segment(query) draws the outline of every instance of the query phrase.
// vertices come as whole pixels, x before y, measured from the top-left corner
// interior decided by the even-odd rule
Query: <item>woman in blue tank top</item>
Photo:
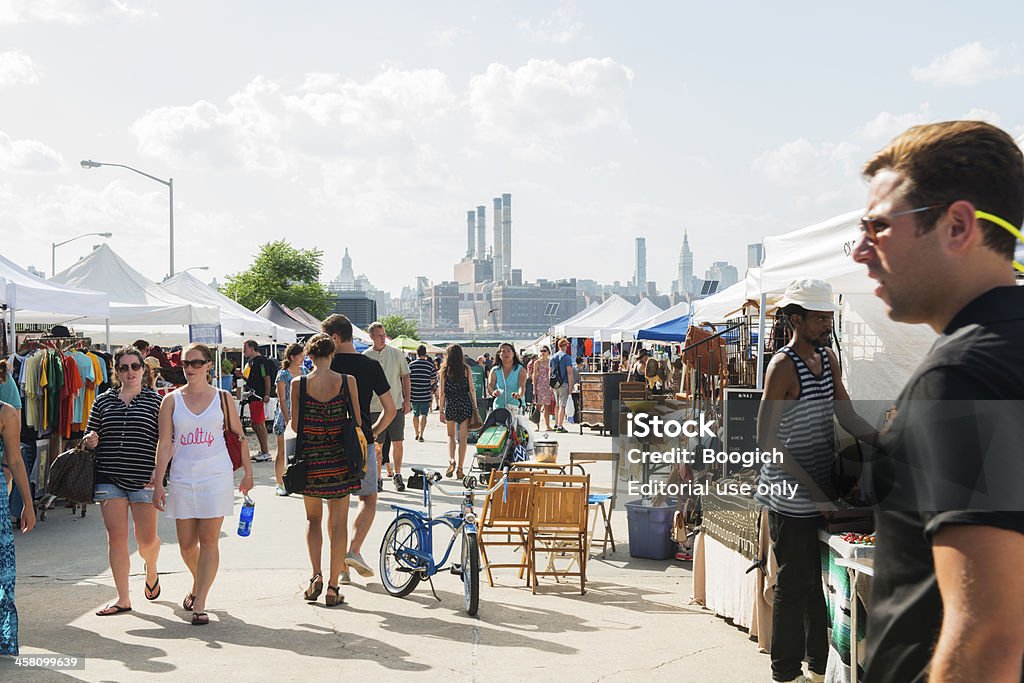
[[[507,408],[514,411],[522,406],[527,376],[512,344],[504,343],[499,346],[498,353],[498,362],[492,370],[488,380],[488,392],[494,399],[492,408]]]

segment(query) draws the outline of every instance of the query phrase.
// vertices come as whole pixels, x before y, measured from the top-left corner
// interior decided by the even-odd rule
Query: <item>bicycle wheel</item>
[[[380,553],[380,574],[383,585],[388,593],[397,597],[404,597],[413,591],[421,580],[418,561],[402,555],[404,550],[422,551],[417,525],[409,517],[399,517],[389,526],[382,543]]]
[[[480,578],[480,559],[478,547],[478,541],[476,533],[464,532],[462,542],[462,574],[467,612],[471,617],[477,614],[479,606]]]

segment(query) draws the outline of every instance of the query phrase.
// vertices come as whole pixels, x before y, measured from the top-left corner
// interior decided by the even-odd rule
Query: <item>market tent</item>
[[[18,322],[70,322],[85,318],[102,321],[110,315],[109,296],[104,292],[63,285],[42,279],[0,255],[0,302],[10,310],[17,311]]]
[[[425,345],[427,353],[443,353],[445,350],[427,342],[419,341],[406,336],[401,336],[391,339],[387,343],[392,346],[406,352],[416,352],[420,345]]]
[[[573,324],[587,316],[598,306],[600,305],[600,302],[594,301],[589,304],[581,311],[576,314],[552,327],[550,331],[556,331],[558,327],[562,326],[562,327]]]
[[[321,320],[311,314],[301,307],[291,308],[283,305],[281,306],[294,317],[302,321],[307,325],[319,331],[321,328]],[[372,339],[368,333],[353,323],[353,339],[363,341],[368,344],[372,344]]]
[[[52,282],[104,292],[110,296],[110,339],[113,344],[128,344],[140,337],[156,345],[186,344],[189,339],[189,324],[216,324],[220,322],[219,306],[192,302],[173,293],[146,278],[123,260],[107,245],[100,245],[72,266],[53,277]],[[75,324],[76,330],[95,336],[105,330],[104,321],[89,318]]]
[[[790,282],[802,278],[816,278],[828,281],[837,294],[872,293],[877,285],[867,276],[867,267],[854,261],[851,256],[853,247],[860,238],[860,219],[863,214],[862,209],[846,213],[798,230],[763,239],[765,255],[761,267],[759,288],[770,298],[780,297]]]
[[[255,313],[209,286],[188,272],[181,272],[164,282],[162,287],[188,300],[220,306],[223,342],[228,348],[240,348],[244,341],[251,338],[262,344],[271,343],[290,343],[296,340],[295,329],[280,326]]]
[[[539,355],[541,347],[546,346],[550,349],[552,340],[550,335],[545,334],[530,342],[514,342],[519,354]]]
[[[716,294],[694,302],[691,314],[695,323],[710,323],[721,322],[740,315],[743,308],[748,302],[747,282],[745,280],[736,283]]]
[[[312,327],[291,313],[288,309],[271,298],[265,304],[255,311],[256,314],[282,327],[288,327],[294,330],[298,338],[303,340],[320,332],[320,326]]]
[[[619,334],[628,329],[632,329],[634,325],[662,312],[662,309],[647,298],[643,298],[640,302],[624,315],[599,329],[595,329],[592,335],[595,341],[611,341],[614,334]]]
[[[614,333],[611,337],[611,341],[615,343],[626,341],[632,341],[641,330],[651,328],[666,322],[673,320],[690,313],[690,304],[687,302],[681,302],[644,320],[635,323],[629,328],[621,332]]]
[[[589,313],[573,322],[569,320],[553,327],[557,335],[564,337],[590,337],[595,329],[599,329],[608,324],[617,320],[633,309],[634,305],[619,295],[613,294],[609,298],[592,308]]]
[[[681,317],[663,322],[653,327],[645,329],[639,330],[636,335],[636,340],[648,340],[668,342],[684,342],[688,330],[691,317],[690,315],[683,315]]]

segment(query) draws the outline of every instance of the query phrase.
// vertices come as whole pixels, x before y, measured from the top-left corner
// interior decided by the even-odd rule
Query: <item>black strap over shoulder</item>
[[[355,421],[356,413],[352,401],[351,394],[348,389],[348,381],[349,375],[342,373],[342,385],[341,392],[344,396],[344,401],[346,408],[347,419]]]
[[[300,459],[302,456],[305,410],[305,398],[307,391],[307,377],[303,374],[300,379],[300,383],[298,401],[298,423],[295,427],[296,437],[296,445],[295,449],[296,459]]]

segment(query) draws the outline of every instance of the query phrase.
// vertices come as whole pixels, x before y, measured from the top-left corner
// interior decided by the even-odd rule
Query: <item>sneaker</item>
[[[255,462],[267,462],[273,460],[273,457],[268,453],[260,452],[251,459]]]
[[[351,581],[350,572],[342,572],[339,580],[339,584],[344,585],[350,585]]]
[[[351,552],[348,552],[345,559],[346,563],[349,567],[354,568],[362,577],[370,577],[374,575],[374,573],[370,566],[364,561],[360,554]]]
[[[383,487],[383,479],[379,478],[378,477],[377,486],[377,491],[378,493],[383,492],[384,488]]]
[[[394,474],[393,480],[395,487],[396,491],[401,492],[405,491],[406,487],[401,474]]]
[[[282,485],[278,484],[275,489],[275,495],[284,497],[290,495],[288,491]]]
[[[558,433],[568,433],[567,429],[563,427],[557,427],[555,431]]]

